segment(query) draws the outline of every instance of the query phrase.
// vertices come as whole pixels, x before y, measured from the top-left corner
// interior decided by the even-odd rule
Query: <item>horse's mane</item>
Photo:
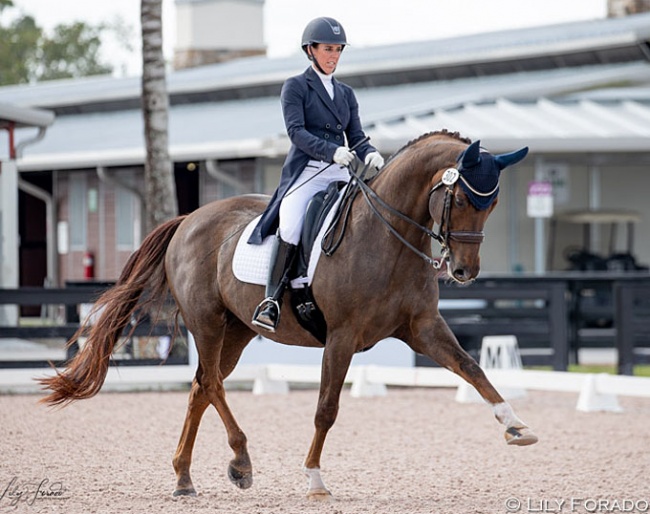
[[[448,137],[455,140],[468,144],[468,145],[472,143],[472,139],[461,136],[459,132],[451,132],[446,129],[442,129],[423,134],[412,140],[411,140],[388,158],[387,163],[391,161],[408,148],[426,139],[437,136],[441,136]]]
[[[462,142],[468,144],[472,143],[471,139],[461,136],[459,132],[452,132],[445,129],[434,131],[423,134],[414,139],[410,141],[405,145],[397,151],[395,155],[401,152],[407,148],[425,139],[436,136],[445,136]]]

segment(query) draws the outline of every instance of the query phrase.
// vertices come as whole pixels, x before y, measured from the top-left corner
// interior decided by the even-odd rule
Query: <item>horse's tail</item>
[[[169,243],[185,216],[179,216],[160,225],[147,236],[140,247],[131,255],[115,285],[99,297],[88,320],[94,314],[98,319],[91,324],[87,321],[81,326],[70,340],[69,345],[81,337],[87,338],[85,343],[63,371],[51,377],[43,378],[38,380],[43,387],[52,391],[40,401],[50,405],[62,405],[76,400],[89,398],[97,394],[103,385],[107,374],[111,355],[124,330],[131,321],[133,314],[137,307],[161,305],[167,295],[167,281],[164,269],[164,259]],[[146,288],[148,294],[141,299]]]

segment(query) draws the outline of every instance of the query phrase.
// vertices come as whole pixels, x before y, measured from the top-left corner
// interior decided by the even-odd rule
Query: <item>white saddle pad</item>
[[[258,222],[261,216],[258,216],[247,225],[240,237],[234,254],[232,266],[235,277],[242,282],[260,285],[266,285],[268,277],[268,271],[270,264],[274,235],[266,237],[261,245],[248,244],[247,241]],[[342,198],[344,187],[334,205],[328,214],[316,238],[311,252],[307,277],[302,277],[292,280],[291,285],[295,288],[307,284],[311,285],[318,261],[322,253],[321,248],[321,242],[327,229],[330,225],[337,208]]]

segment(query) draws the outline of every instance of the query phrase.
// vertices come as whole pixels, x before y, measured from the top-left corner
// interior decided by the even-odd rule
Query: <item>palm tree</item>
[[[161,223],[177,215],[178,211],[173,167],[168,150],[168,116],[169,102],[166,85],[165,65],[162,47],[162,0],[141,0],[142,50],[143,65],[142,74],[142,105],[146,148],[145,171],[145,229],[147,233]]]

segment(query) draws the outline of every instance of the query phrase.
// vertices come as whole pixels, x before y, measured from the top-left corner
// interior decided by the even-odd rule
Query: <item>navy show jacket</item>
[[[351,148],[366,137],[362,128],[358,110],[359,106],[352,88],[332,78],[334,90],[334,100],[330,98],[321,80],[311,66],[304,73],[290,78],[284,83],[281,94],[281,104],[288,136],[292,143],[282,169],[280,182],[261,218],[248,240],[252,244],[260,244],[267,235],[274,234],[278,226],[280,202],[311,159],[321,161],[332,162],[334,154],[338,147],[347,144]],[[363,161],[366,155],[377,150],[366,141],[354,150]]]

